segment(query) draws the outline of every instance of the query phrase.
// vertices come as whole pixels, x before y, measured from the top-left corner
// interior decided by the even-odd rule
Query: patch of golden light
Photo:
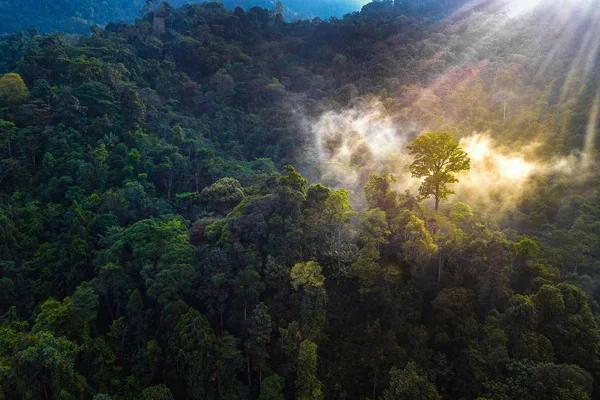
[[[462,144],[467,150],[469,157],[473,160],[479,161],[484,159],[489,156],[491,150],[490,147],[490,142],[487,137],[479,136],[473,136],[464,139]]]
[[[538,168],[537,164],[527,161],[522,153],[518,152],[514,152],[500,151],[495,144],[489,135],[476,134],[469,137],[463,138],[460,143],[471,159],[471,173],[479,175],[484,179],[490,179],[499,183],[521,183],[528,179]]]
[[[516,158],[504,157],[500,156],[497,160],[498,164],[499,172],[504,176],[509,179],[518,180],[520,181],[528,178],[534,171],[535,167],[530,163],[529,163],[522,158]]]

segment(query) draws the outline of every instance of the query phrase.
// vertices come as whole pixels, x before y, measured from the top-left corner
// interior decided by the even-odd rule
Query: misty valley
[[[52,3],[0,1],[0,151],[0,399],[189,400],[365,400],[591,400],[600,398],[600,178],[598,161],[600,101],[600,0],[460,0],[308,1],[142,2],[62,0]]]

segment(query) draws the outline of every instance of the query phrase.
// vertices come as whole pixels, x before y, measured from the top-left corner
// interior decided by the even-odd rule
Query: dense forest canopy
[[[600,397],[600,212],[597,133],[600,108],[600,8],[595,0],[532,2],[507,1],[422,0],[373,2],[341,18],[287,21],[278,8],[228,9],[219,3],[187,4],[179,8],[163,3],[131,23],[111,23],[78,37],[32,30],[0,36],[0,398],[11,399],[491,399],[591,399]]]
[[[131,22],[140,17],[144,10],[155,5],[158,0],[55,0],[51,1],[43,0],[5,0],[0,2],[0,34],[7,33],[13,33],[20,30],[35,29],[43,33],[58,31],[77,34],[88,34],[92,25],[99,25],[103,26],[110,22]],[[340,17],[348,13],[360,10],[362,6],[370,1],[364,0],[287,0],[283,6],[283,16],[288,20],[321,18],[328,19],[333,16]],[[232,10],[238,6],[246,10],[256,6],[275,11],[278,1],[270,0],[222,0],[223,5]],[[170,4],[176,8],[186,4],[203,3],[210,2],[206,0],[171,0]]]

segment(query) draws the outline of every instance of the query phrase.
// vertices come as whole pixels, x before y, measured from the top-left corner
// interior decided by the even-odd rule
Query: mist
[[[354,204],[360,207],[364,204],[363,189],[370,174],[390,172],[396,179],[395,189],[399,191],[407,190],[417,196],[421,180],[412,177],[408,168],[413,158],[407,154],[406,145],[418,135],[425,132],[416,121],[409,124],[397,120],[385,108],[381,102],[366,101],[362,104],[338,112],[330,111],[323,114],[310,125],[321,174],[320,180],[326,184],[351,189]],[[500,214],[515,208],[520,199],[532,188],[532,178],[551,175],[556,179],[570,179],[583,176],[584,160],[583,153],[575,153],[563,157],[557,156],[549,158],[541,157],[539,150],[545,146],[542,139],[532,141],[529,145],[520,147],[513,143],[500,143],[494,139],[493,131],[470,133],[461,137],[454,138],[471,159],[471,169],[457,175],[459,182],[450,186],[457,193],[448,199],[448,203],[465,202],[484,214]]]
[[[306,123],[314,153],[309,162],[316,163],[317,179],[331,186],[350,188],[356,207],[364,205],[363,188],[370,174],[389,172],[396,177],[396,189],[417,194],[420,181],[412,177],[408,168],[412,161],[405,146],[417,136],[429,131],[449,131],[471,159],[471,170],[457,175],[459,182],[450,186],[457,193],[447,200],[450,204],[459,201],[467,203],[482,213],[499,215],[515,208],[523,197],[532,192],[540,178],[552,177],[554,182],[571,182],[588,178],[595,170],[595,147],[600,101],[600,91],[595,90],[595,99],[579,136],[571,134],[575,128],[567,127],[573,117],[573,100],[585,91],[598,55],[599,30],[584,27],[595,27],[600,15],[592,10],[590,1],[559,7],[557,3],[532,3],[526,7],[516,2],[504,2],[496,9],[484,10],[466,7],[451,17],[453,25],[435,24],[413,49],[404,49],[401,40],[387,42],[388,52],[404,54],[404,61],[397,66],[397,79],[388,81],[382,92],[359,93],[347,105],[324,111]],[[568,71],[566,80],[559,81],[549,76],[559,70]],[[416,80],[409,73],[415,69],[423,76]],[[565,135],[572,135],[568,147],[564,142]],[[533,25],[534,12],[539,23]],[[564,12],[571,17],[565,21]]]

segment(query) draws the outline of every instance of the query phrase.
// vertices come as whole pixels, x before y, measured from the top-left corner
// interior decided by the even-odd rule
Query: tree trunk
[[[342,229],[341,226],[338,232],[337,250],[338,262],[338,271],[342,270],[341,269],[341,233]]]
[[[442,273],[444,261],[443,263],[443,253],[444,252],[440,251],[439,259],[438,272],[438,276],[437,283],[440,284]]]
[[[108,294],[104,296],[106,299],[107,306],[110,318],[112,319],[110,320],[115,320],[114,315],[112,308],[112,303],[108,295]]]
[[[173,180],[172,176],[169,176],[168,187],[168,200],[171,201],[172,185]]]
[[[9,158],[12,158],[12,154],[11,143],[10,137],[8,137],[7,140],[8,144]]]
[[[376,400],[376,390],[377,386],[376,377],[374,377],[373,382],[373,386],[372,399],[375,400]]]
[[[250,358],[251,357],[247,356],[247,367],[248,381],[248,385],[251,391],[252,388],[251,381],[251,373],[250,362]]]

